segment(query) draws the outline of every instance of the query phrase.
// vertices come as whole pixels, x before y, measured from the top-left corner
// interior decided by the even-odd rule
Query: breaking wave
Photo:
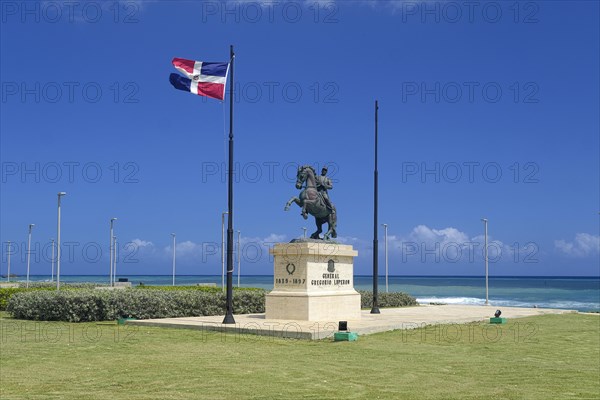
[[[522,307],[533,308],[531,307],[545,308],[568,309],[580,311],[600,311],[600,303],[589,302],[567,301],[554,300],[548,301],[533,302],[514,300],[506,300],[489,298],[489,304],[493,306]],[[417,301],[421,304],[439,303],[448,304],[477,305],[485,305],[485,298],[465,297],[417,297]]]

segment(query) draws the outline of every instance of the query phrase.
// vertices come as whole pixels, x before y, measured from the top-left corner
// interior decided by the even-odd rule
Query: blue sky
[[[424,275],[482,275],[482,216],[489,219],[491,275],[600,275],[599,195],[599,4],[591,1],[499,2],[343,2],[224,2],[206,1],[36,2],[2,1],[1,50],[1,207],[2,274],[6,274],[7,241],[19,243],[13,250],[11,272],[24,274],[28,223],[34,223],[31,274],[50,273],[49,242],[56,237],[56,192],[66,191],[62,210],[63,274],[108,274],[109,218],[118,217],[115,228],[120,250],[118,272],[124,274],[170,274],[171,232],[177,233],[178,271],[182,274],[220,274],[221,212],[227,209],[225,175],[228,104],[174,90],[168,82],[173,57],[210,61],[228,61],[230,43],[236,50],[235,144],[236,148],[235,227],[242,235],[242,273],[271,274],[268,243],[300,237],[303,225],[313,230],[313,222],[302,220],[298,207],[284,213],[283,204],[298,191],[293,187],[297,164],[329,165],[335,183],[330,195],[338,210],[340,241],[359,249],[354,272],[367,275],[372,269],[373,102],[380,102],[380,222],[389,224],[390,273]],[[383,263],[383,229],[379,231],[381,267]]]

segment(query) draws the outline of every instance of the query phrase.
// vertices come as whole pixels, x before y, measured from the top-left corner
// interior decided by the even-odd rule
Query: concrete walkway
[[[224,316],[215,316],[134,320],[127,321],[128,325],[180,328],[225,332],[237,334],[248,334],[312,340],[332,337],[333,333],[338,330],[338,321],[305,321],[283,320],[266,320],[264,314],[249,314],[247,315],[234,315],[236,324],[226,325],[222,324]],[[368,310],[363,310],[361,320],[348,321],[348,329],[361,335],[400,329],[412,329],[429,325],[446,324],[460,324],[481,321],[488,321],[498,307],[491,306],[449,305],[432,305],[414,307],[381,309],[381,314],[370,314]],[[573,310],[531,308],[501,307],[502,316],[509,319],[548,314],[554,314],[577,313]]]

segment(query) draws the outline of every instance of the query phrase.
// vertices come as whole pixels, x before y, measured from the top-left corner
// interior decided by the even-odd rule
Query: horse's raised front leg
[[[322,232],[322,224],[324,223],[317,218],[315,218],[315,222],[317,227],[317,231],[316,231],[309,237],[312,239],[320,239],[320,235]]]
[[[292,203],[296,203],[299,207],[303,207],[302,206],[301,200],[297,197],[293,196],[286,204],[284,208],[285,211],[288,211]]]
[[[303,200],[302,215],[306,220],[308,217],[308,212],[307,208],[310,206],[312,210],[316,210],[317,208],[318,203],[318,199],[314,199],[306,198]],[[315,213],[311,214],[315,216]],[[319,233],[321,232],[320,230]]]

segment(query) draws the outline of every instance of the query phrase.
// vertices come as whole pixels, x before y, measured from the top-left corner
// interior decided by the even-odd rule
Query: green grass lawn
[[[0,399],[226,399],[258,398],[263,399],[543,399],[598,399],[600,395],[600,317],[596,315],[552,315],[512,320],[506,325],[473,324],[431,327],[412,331],[396,331],[359,337],[358,342],[306,341],[161,328],[125,327],[110,323],[83,323],[37,322],[14,320],[1,313]]]

